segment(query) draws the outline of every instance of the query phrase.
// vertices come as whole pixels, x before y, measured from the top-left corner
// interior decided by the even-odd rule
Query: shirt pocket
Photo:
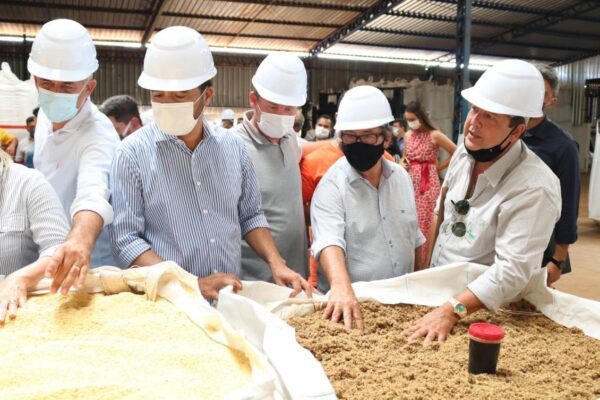
[[[15,213],[3,217],[0,222],[0,248],[5,255],[19,254],[22,250],[25,233],[27,226],[27,218],[25,214]]]
[[[399,208],[395,214],[395,222],[400,240],[405,243],[410,243],[414,249],[416,245],[419,236],[418,233],[419,227],[418,222],[418,218],[415,210],[408,208]]]

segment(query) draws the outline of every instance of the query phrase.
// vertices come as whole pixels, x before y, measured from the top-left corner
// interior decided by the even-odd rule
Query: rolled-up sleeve
[[[323,249],[330,246],[338,246],[346,253],[345,228],[345,212],[341,194],[339,188],[332,178],[332,174],[322,179],[318,185],[313,197],[311,205],[311,219],[313,238],[313,242],[311,249],[314,259],[318,260]]]
[[[52,187],[40,173],[36,171],[31,183],[30,190],[26,199],[27,205],[27,215],[34,242],[39,246],[40,256],[51,256],[56,246],[64,242],[69,231],[69,225],[64,211],[56,193]]]
[[[270,228],[262,209],[261,196],[260,189],[254,166],[248,155],[243,143],[240,142],[240,158],[242,177],[242,183],[241,194],[238,205],[238,211],[242,236],[243,237],[251,231],[257,228]]]
[[[110,228],[110,236],[115,256],[122,265],[130,266],[136,258],[146,251],[150,250],[152,246],[142,237],[145,228],[143,192],[138,166],[123,149],[119,149],[113,161],[110,178],[110,187],[113,194],[112,199],[115,211],[114,220]]]
[[[535,270],[539,269],[541,263],[543,252],[547,245],[553,230],[554,225],[559,218],[561,203],[558,193],[552,193],[546,188],[526,189],[524,194],[515,197],[501,206],[498,216],[498,222],[496,232],[495,254],[494,264],[468,286],[473,293],[485,306],[488,310],[496,312],[502,304],[515,298],[524,290]]]
[[[72,219],[77,212],[84,211],[92,211],[102,216],[104,227],[113,221],[113,209],[110,203],[109,177],[111,165],[115,152],[116,144],[99,135],[98,139],[91,142],[83,148],[80,160],[77,182],[77,190],[74,201],[71,206],[70,213]]]

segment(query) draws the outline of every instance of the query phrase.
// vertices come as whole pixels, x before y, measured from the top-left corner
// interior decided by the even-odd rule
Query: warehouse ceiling
[[[138,46],[151,40],[153,33],[168,26],[181,25],[192,27],[202,34],[210,45],[217,48],[296,51],[316,56],[390,58],[436,62],[453,62],[456,44],[457,0],[231,0],[48,0],[42,1],[2,0],[0,4],[0,36],[33,38],[43,23],[56,18],[70,18],[78,21],[88,28],[96,41],[118,42]],[[567,0],[472,0],[472,63],[490,64],[498,57],[513,57],[557,63],[565,63],[600,53],[600,0],[587,1]]]

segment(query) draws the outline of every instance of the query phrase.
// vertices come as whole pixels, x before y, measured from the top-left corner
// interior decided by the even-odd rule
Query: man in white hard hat
[[[229,129],[233,127],[234,125],[235,116],[235,112],[231,109],[224,109],[222,112],[220,117],[221,121],[221,127],[225,129]]]
[[[351,285],[352,282],[392,278],[414,271],[416,265],[420,265],[420,247],[425,241],[425,236],[419,230],[411,178],[403,168],[384,158],[384,146],[391,138],[390,130],[385,126],[394,120],[390,105],[383,92],[373,86],[357,86],[347,91],[340,103],[335,129],[340,132],[341,146],[345,156],[338,160],[323,177],[314,194],[311,207],[311,219],[314,239],[311,251],[325,274],[319,274],[319,289],[330,290],[324,317],[336,322],[343,318],[346,329],[351,329],[353,319],[360,330],[364,329],[359,305]]]
[[[532,64],[519,60],[504,60],[486,71],[472,88],[463,90],[462,97],[472,104],[464,125],[464,143],[454,155],[442,187],[439,232],[433,251],[432,267],[457,262],[472,262],[491,266],[453,298],[429,313],[404,332],[412,341],[424,336],[426,343],[435,340],[444,341],[456,322],[467,315],[483,308],[496,312],[502,304],[517,299],[540,264],[545,249],[561,210],[560,185],[555,175],[520,139],[526,129],[528,119],[541,117],[544,97],[544,84],[541,74]]]
[[[306,278],[308,274],[308,253],[301,192],[301,181],[299,165],[302,151],[297,134],[293,131],[294,120],[299,108],[306,102],[307,76],[304,64],[296,55],[275,53],[266,57],[261,63],[252,79],[254,90],[248,95],[252,109],[244,114],[244,122],[231,130],[246,144],[248,153],[255,167],[261,192],[263,210],[276,245],[288,266]],[[254,253],[247,242],[242,244],[242,279],[269,281],[273,279],[264,261]]]
[[[34,162],[36,169],[40,170],[54,188],[71,223],[71,230],[64,244],[56,250],[55,257],[60,263],[58,270],[48,271],[48,276],[54,276],[56,282],[51,289],[56,290],[58,282],[63,282],[63,293],[77,277],[78,285],[82,285],[89,266],[114,265],[107,229],[102,229],[112,222],[113,215],[108,184],[110,166],[119,138],[109,119],[99,111],[89,98],[97,85],[93,75],[98,67],[95,48],[90,35],[83,26],[73,20],[59,19],[46,23],[35,38],[28,61],[28,70],[34,78],[38,92],[40,109],[36,124]]]
[[[305,288],[310,295],[310,286],[301,276],[287,267],[274,244],[261,208],[259,187],[254,169],[245,147],[238,137],[208,123],[202,116],[214,93],[210,80],[217,74],[209,47],[199,33],[187,27],[177,26],[164,29],[155,35],[145,55],[143,71],[138,80],[140,86],[151,91],[154,121],[123,141],[114,160],[111,175],[111,185],[115,215],[111,235],[116,256],[121,263],[128,266],[147,266],[166,260],[172,260],[197,277],[201,292],[206,299],[216,299],[220,289],[231,284],[235,290],[240,289],[241,247],[242,237],[258,253],[277,284],[294,286],[295,294]]]

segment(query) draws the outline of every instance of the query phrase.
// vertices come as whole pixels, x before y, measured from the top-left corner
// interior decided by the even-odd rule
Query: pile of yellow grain
[[[164,399],[218,399],[248,384],[251,378],[251,370],[247,358],[242,354],[215,342],[165,299],[157,302],[147,301],[143,296],[126,293],[111,296],[82,294],[33,297],[14,321],[9,321],[0,330],[0,399],[67,399],[71,398],[92,399],[136,399],[141,398]]]

